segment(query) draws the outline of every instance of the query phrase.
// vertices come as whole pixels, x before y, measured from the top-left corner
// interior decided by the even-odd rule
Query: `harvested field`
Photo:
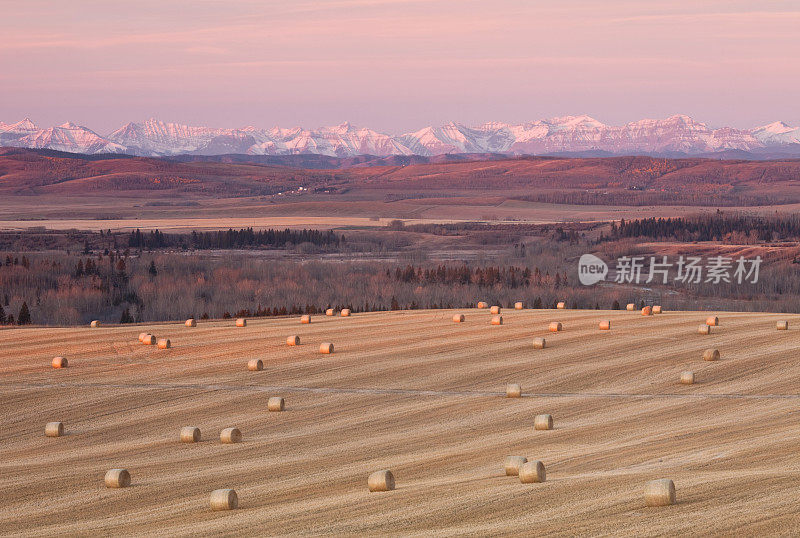
[[[229,321],[205,321],[189,332],[182,323],[70,328],[0,329],[0,528],[5,535],[196,534],[465,535],[590,534],[781,534],[800,527],[796,502],[800,472],[800,421],[798,315],[725,313],[724,322],[706,337],[696,333],[708,312],[670,312],[653,317],[625,311],[507,310],[502,327],[490,327],[488,310],[399,311],[315,318],[312,324],[300,325],[297,318],[250,318],[244,331]],[[547,469],[547,482],[526,485],[504,471],[504,460],[511,454],[541,461]],[[644,499],[645,484],[661,477],[675,481],[677,504],[647,509]],[[237,490],[238,510],[215,512],[209,508],[209,493],[225,487]],[[380,469],[392,469],[396,490],[370,494],[366,478]],[[133,478],[129,488],[106,488],[102,477],[111,468],[126,468]],[[135,342],[140,332],[168,335],[174,347],[167,353]],[[187,423],[203,431],[200,443],[181,443],[177,434]],[[233,425],[242,431],[240,444],[220,444],[218,432]],[[538,414],[553,414],[554,430],[534,431],[533,420]],[[264,376],[242,368],[256,350],[264,362]],[[62,420],[66,426],[63,437],[45,437],[45,423]],[[269,413],[266,406],[270,395],[286,398],[285,412]],[[508,382],[523,386],[522,398],[505,398]],[[682,371],[694,371],[699,382],[689,386],[678,383]],[[721,361],[704,361],[701,354],[709,347],[721,350]],[[69,369],[53,369],[50,361],[59,354],[69,358]],[[551,334],[547,329],[555,314],[568,330]],[[320,342],[335,341],[336,354],[319,355]],[[547,348],[533,350],[532,338],[547,336]],[[286,346],[286,333],[300,335],[300,346]],[[614,331],[597,331],[601,320],[611,320]],[[777,320],[789,320],[789,331],[775,331]],[[467,313],[464,323],[453,324],[453,313]]]

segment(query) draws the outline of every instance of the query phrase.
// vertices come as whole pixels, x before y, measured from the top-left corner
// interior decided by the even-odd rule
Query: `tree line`
[[[308,243],[318,246],[339,247],[344,241],[344,237],[329,230],[325,231],[310,229],[295,230],[287,229],[282,230],[270,229],[257,231],[251,227],[236,230],[232,229],[217,231],[199,232],[194,231],[190,234],[182,234],[164,233],[157,229],[143,233],[138,229],[130,234],[128,240],[129,248],[154,250],[164,248],[184,248],[204,250],[209,249],[239,249],[267,247],[272,248],[283,248],[289,245],[296,245]]]
[[[747,236],[763,242],[800,238],[800,218],[794,216],[769,218],[750,216],[728,216],[717,214],[712,216],[664,218],[647,218],[626,221],[622,219],[619,224],[612,223],[608,239],[632,238],[645,237],[657,239],[671,239],[679,241],[721,241],[735,234]]]

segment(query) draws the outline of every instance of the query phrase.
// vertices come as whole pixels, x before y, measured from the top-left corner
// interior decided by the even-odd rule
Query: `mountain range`
[[[101,135],[84,126],[68,123],[43,129],[27,119],[11,124],[0,122],[0,146],[32,148],[84,154],[125,154],[141,156],[216,155],[238,154],[251,155],[319,155],[337,157],[372,156],[432,156],[448,154],[563,155],[588,156],[621,155],[682,156],[716,156],[754,158],[800,157],[800,128],[777,122],[751,129],[712,128],[685,115],[677,115],[664,119],[646,119],[619,126],[607,125],[586,115],[560,117],[518,124],[491,122],[474,127],[452,122],[440,127],[427,127],[411,133],[392,135],[353,126],[346,122],[336,126],[308,130],[299,127],[260,129],[251,126],[229,129],[190,126],[150,119],[140,123],[131,122],[106,135]]]

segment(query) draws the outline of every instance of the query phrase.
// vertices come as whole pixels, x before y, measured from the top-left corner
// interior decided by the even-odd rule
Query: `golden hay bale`
[[[287,337],[286,342],[287,346],[296,346],[300,344],[300,337],[296,335],[292,335],[292,336]]]
[[[675,504],[676,500],[676,496],[675,487],[673,481],[669,479],[660,479],[647,482],[645,489],[645,504],[649,507],[666,506]]]
[[[541,415],[536,415],[534,421],[534,430],[553,430],[553,417],[549,414],[543,414]]]
[[[546,346],[546,342],[545,338],[540,337],[536,337],[535,339],[534,337],[533,343],[534,349],[544,349]]]
[[[720,359],[720,353],[718,349],[706,349],[703,353],[703,360],[708,361],[715,361]]]
[[[130,473],[125,469],[110,469],[105,475],[104,479],[105,485],[109,488],[122,488],[130,486],[131,478]]]
[[[340,316],[343,317],[349,317],[351,314],[351,310],[349,309],[342,309],[340,313]]]
[[[704,324],[705,325],[700,325],[698,328],[698,333],[702,335],[707,335],[711,334],[711,326]]]
[[[662,306],[658,305],[654,305],[652,308],[652,313],[655,314],[661,314],[662,312]]]
[[[626,305],[626,310],[629,311],[634,311],[636,307],[634,303],[630,303]]]
[[[269,397],[267,406],[269,411],[278,412],[283,411],[285,406],[285,402],[283,397]]]
[[[520,468],[523,464],[527,462],[527,458],[520,456],[506,456],[504,463],[504,468],[506,476],[518,476]]]
[[[60,357],[60,356],[52,359],[52,363],[51,363],[53,368],[67,368],[68,366],[68,360],[64,357]]]
[[[788,330],[788,321],[778,321],[776,324],[776,329],[779,330]]]
[[[481,301],[477,303],[477,308],[480,309],[484,309],[488,308],[488,304],[485,302]]]
[[[694,384],[694,373],[689,371],[685,371],[681,373],[680,382],[682,384]]]
[[[201,432],[199,428],[191,426],[186,426],[181,428],[180,433],[180,442],[185,443],[193,443],[200,442],[201,438]]]
[[[503,320],[502,316],[496,315],[498,316],[493,316],[491,320],[491,325],[503,325]]]
[[[331,308],[330,308],[326,310],[325,313],[326,316],[333,316],[334,314],[334,310]]]
[[[325,342],[320,344],[320,346],[319,350],[321,354],[332,354],[334,351],[334,347],[332,343],[329,343]]]
[[[559,322],[551,322],[549,326],[549,331],[552,332],[558,332],[563,330],[563,325]]]
[[[235,490],[231,489],[219,489],[212,491],[210,498],[210,507],[212,511],[232,510],[238,508],[238,496]]]
[[[395,488],[395,480],[393,474],[390,470],[383,470],[377,471],[369,475],[368,481],[369,492],[380,492],[394,490]]]
[[[565,302],[561,301],[563,302],[558,302],[556,308],[559,309],[565,309],[566,307]]]
[[[522,310],[523,308],[523,303],[521,302],[515,302],[514,307],[517,310]]]
[[[141,344],[142,341],[143,342],[145,337],[148,336],[148,333],[143,333],[145,332],[141,333],[140,333],[138,338]]]
[[[464,322],[465,318],[466,317],[462,314],[454,314],[452,320],[456,323],[460,323]]]
[[[709,316],[706,320],[706,324],[710,326],[717,326],[719,325],[719,321],[718,317],[714,316]]]
[[[501,313],[501,307],[497,305],[493,305],[490,309],[490,314],[492,314],[496,315]]]
[[[244,318],[239,318],[237,319],[236,320],[236,327],[246,327],[247,323],[247,320]]]
[[[154,335],[148,334],[142,339],[142,343],[145,345],[155,345],[156,343],[156,338]]]
[[[196,325],[196,320],[192,318],[185,320],[185,326],[188,327],[195,327]]]
[[[159,339],[157,342],[157,347],[160,349],[167,349],[171,348],[171,341],[168,339]]]
[[[610,330],[611,328],[611,324],[610,320],[604,320],[599,323],[599,330]]]
[[[300,319],[301,324],[310,324],[311,322],[311,316],[309,315],[302,315]]]
[[[227,444],[231,444],[240,442],[242,438],[242,435],[239,429],[234,427],[223,429],[220,434],[220,442]]]
[[[650,316],[653,314],[652,309],[650,306],[644,306],[646,307],[642,308],[641,313],[642,316]]]
[[[45,435],[48,437],[59,437],[63,435],[64,431],[64,427],[62,422],[50,422],[46,424],[45,431]]]
[[[260,359],[252,359],[247,362],[247,367],[249,371],[259,371],[263,370],[263,361]]]
[[[521,398],[521,386],[518,384],[507,384],[506,391],[506,398]]]
[[[528,461],[521,466],[518,473],[521,483],[540,483],[546,481],[546,474],[544,465],[541,461],[535,460],[537,461]]]
[[[91,321],[90,325],[92,328],[96,328],[101,326],[101,322],[98,320],[95,320]]]

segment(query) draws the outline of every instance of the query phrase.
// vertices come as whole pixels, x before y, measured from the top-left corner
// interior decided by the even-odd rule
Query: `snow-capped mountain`
[[[714,129],[685,115],[677,115],[664,119],[645,119],[619,126],[611,126],[585,115],[560,117],[517,124],[490,122],[474,127],[452,122],[440,127],[427,127],[411,133],[391,135],[345,123],[335,126],[309,130],[298,127],[261,129],[250,126],[231,129],[196,127],[150,119],[140,123],[129,123],[104,137],[87,128],[70,123],[43,129],[27,119],[13,124],[0,123],[0,145],[50,149],[79,153],[125,153],[145,156],[245,154],[264,155],[315,154],[337,157],[408,155],[431,156],[452,153],[548,154],[566,152],[603,152],[612,154],[695,155],[735,150],[749,152],[775,148],[789,148],[800,153],[800,129],[778,122],[748,130],[725,127]]]
[[[33,148],[43,148],[66,152],[92,154],[103,153],[125,153],[127,148],[111,141],[84,127],[69,122],[59,126],[42,129],[37,128],[31,121],[27,119],[9,126],[0,125],[0,140],[4,145]]]

